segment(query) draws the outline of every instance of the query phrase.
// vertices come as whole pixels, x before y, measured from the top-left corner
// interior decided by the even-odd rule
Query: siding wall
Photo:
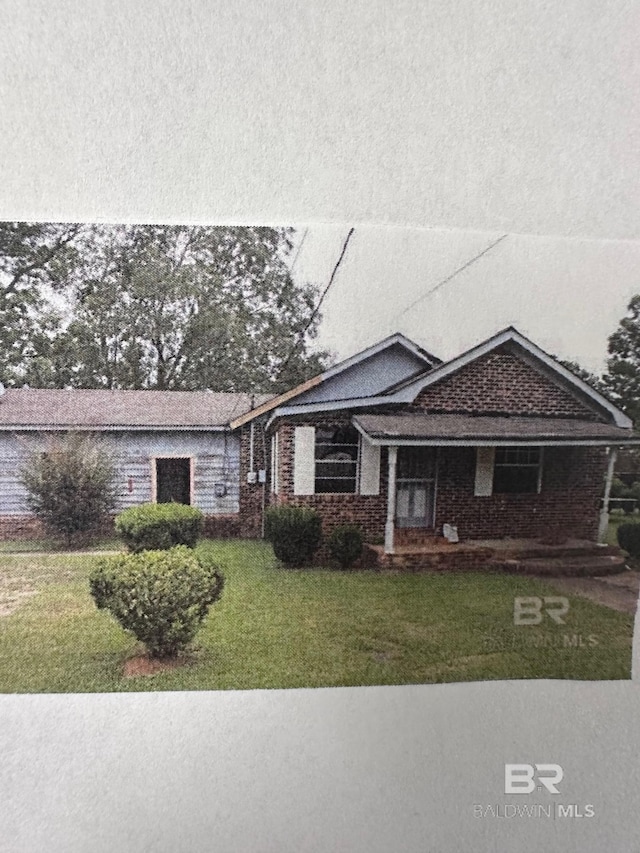
[[[194,479],[195,505],[208,515],[226,515],[239,513],[239,489],[240,445],[239,436],[219,433],[186,432],[144,432],[114,433],[104,436],[105,445],[113,451],[116,458],[119,495],[116,511],[150,501],[152,496],[152,475],[151,458],[155,456],[195,456]],[[22,516],[28,513],[25,491],[20,482],[20,471],[30,447],[46,449],[47,435],[30,433],[0,433],[0,516]],[[225,482],[227,487],[227,496],[216,498],[214,491],[215,482]]]

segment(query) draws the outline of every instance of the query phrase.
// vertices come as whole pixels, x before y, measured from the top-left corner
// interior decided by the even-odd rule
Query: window
[[[359,452],[359,434],[352,426],[332,428],[318,427],[315,432],[315,493],[355,493],[357,484]]]
[[[536,493],[540,491],[541,479],[541,461],[542,457],[541,448],[537,447],[496,447],[495,452],[493,487],[493,493]]]

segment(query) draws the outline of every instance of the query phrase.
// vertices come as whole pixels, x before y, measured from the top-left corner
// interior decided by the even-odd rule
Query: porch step
[[[622,554],[621,549],[616,546],[610,545],[595,546],[590,542],[582,545],[539,546],[535,545],[528,547],[519,547],[513,550],[505,549],[502,554],[505,559],[526,560],[582,557],[587,558],[597,558],[614,555],[618,556]]]
[[[508,572],[527,574],[557,576],[592,577],[620,573],[626,570],[625,558],[621,553],[595,554],[592,551],[590,555],[560,556],[553,557],[549,555],[537,558],[501,559],[492,562],[491,568]]]

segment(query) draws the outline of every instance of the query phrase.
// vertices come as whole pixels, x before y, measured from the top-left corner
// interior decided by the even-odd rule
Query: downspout
[[[397,446],[389,446],[388,451],[388,483],[387,506],[387,515],[385,527],[385,537],[384,550],[385,554],[395,554],[394,543],[395,516],[396,500]]]
[[[598,543],[604,544],[606,537],[609,520],[609,505],[610,495],[613,477],[618,450],[616,447],[609,447],[609,457],[605,485],[602,510],[601,509],[598,536]]]

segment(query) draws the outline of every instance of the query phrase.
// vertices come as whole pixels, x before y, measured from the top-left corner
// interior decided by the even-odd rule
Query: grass
[[[0,692],[63,692],[277,688],[418,683],[519,678],[629,679],[633,618],[578,598],[572,598],[566,625],[514,626],[513,597],[555,595],[554,590],[537,579],[495,574],[396,574],[283,569],[276,565],[269,546],[260,542],[204,542],[199,548],[212,552],[225,567],[227,582],[223,597],[210,611],[184,666],[149,677],[123,678],[124,660],[143,650],[106,612],[96,610],[86,580],[96,557],[85,555],[4,556],[0,560],[0,597],[19,605],[10,615],[0,616]]]
[[[50,538],[30,539],[0,541],[0,554],[41,553],[53,553],[57,552],[64,553],[69,550],[62,541]],[[85,551],[116,551],[123,550],[124,546],[122,540],[112,537],[92,540],[81,546],[74,547],[70,550]]]

